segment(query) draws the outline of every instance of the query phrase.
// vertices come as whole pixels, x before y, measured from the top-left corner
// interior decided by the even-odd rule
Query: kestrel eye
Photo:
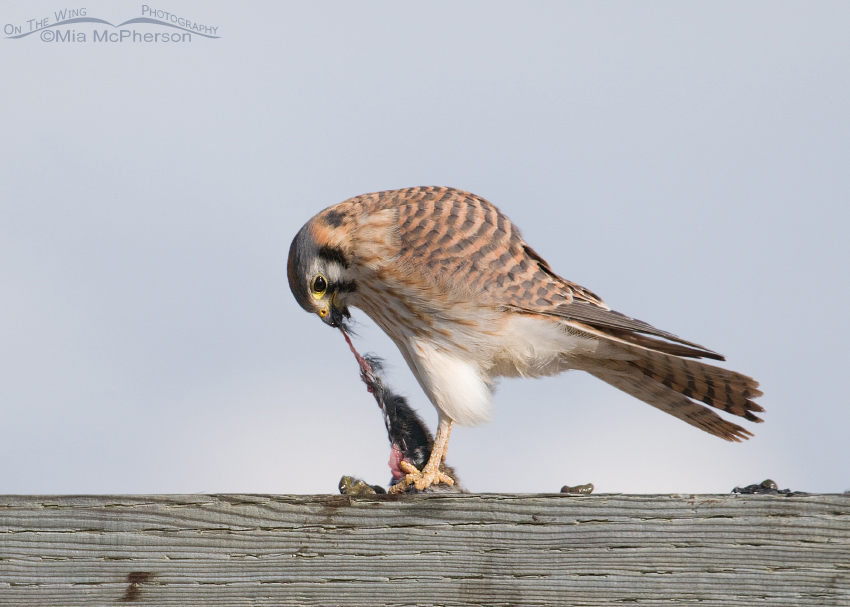
[[[327,282],[323,275],[318,275],[313,279],[312,288],[313,294],[319,296],[323,295],[327,289]]]

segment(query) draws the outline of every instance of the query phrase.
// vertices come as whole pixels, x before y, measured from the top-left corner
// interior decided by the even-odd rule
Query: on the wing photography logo
[[[192,42],[194,37],[213,39],[219,38],[218,27],[199,22],[192,18],[142,4],[141,16],[132,18],[116,25],[106,20],[89,15],[86,8],[64,9],[54,11],[52,17],[48,15],[26,20],[22,23],[5,23],[4,30],[7,39],[38,39],[44,42],[63,43],[183,43]]]

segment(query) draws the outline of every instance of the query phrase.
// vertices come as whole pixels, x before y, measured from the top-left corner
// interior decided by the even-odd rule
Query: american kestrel
[[[753,436],[749,431],[720,417],[709,406],[757,422],[763,421],[753,413],[764,409],[752,400],[762,394],[753,378],[692,359],[726,360],[722,355],[610,309],[603,300],[587,289],[558,276],[541,256],[523,241],[516,227],[491,202],[467,192],[445,187],[422,187],[360,195],[326,209],[307,222],[293,239],[288,258],[288,283],[298,303],[333,327],[343,328],[351,306],[361,309],[394,341],[440,417],[431,457],[421,471],[410,471],[407,480],[421,490],[435,482],[453,482],[438,469],[444,460],[452,424],[477,425],[489,420],[494,382],[499,377],[542,377],[573,369],[582,370],[647,403],[709,433],[732,442]]]

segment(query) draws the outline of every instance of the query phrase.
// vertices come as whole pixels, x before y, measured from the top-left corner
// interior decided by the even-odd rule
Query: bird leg
[[[390,489],[390,493],[401,493],[406,491],[412,484],[417,490],[422,491],[434,484],[443,483],[454,486],[454,480],[449,476],[440,470],[446,455],[448,442],[450,435],[453,421],[441,417],[429,460],[420,472],[410,462],[403,461],[398,465],[406,474],[405,478]]]

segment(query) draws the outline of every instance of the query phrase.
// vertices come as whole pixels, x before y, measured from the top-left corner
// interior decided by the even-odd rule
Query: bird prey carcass
[[[356,359],[360,368],[360,375],[368,390],[374,397],[382,412],[391,448],[390,458],[388,463],[392,473],[389,492],[393,494],[406,493],[418,493],[411,476],[424,466],[430,458],[434,440],[425,423],[408,403],[405,397],[397,393],[385,384],[382,375],[383,361],[375,356],[369,354],[362,356],[358,353],[345,329],[340,328],[344,337]],[[436,483],[423,490],[431,492],[465,492],[454,470],[443,462],[440,466],[439,471],[453,482]],[[361,480],[345,475],[340,482],[340,492],[348,494],[377,493],[385,492],[381,487],[367,484]]]
[[[603,300],[589,290],[558,276],[544,259],[525,243],[516,227],[491,203],[470,193],[446,187],[420,187],[361,195],[325,209],[307,222],[293,239],[288,258],[288,281],[298,304],[333,327],[344,327],[351,306],[361,309],[393,340],[440,416],[431,457],[422,469],[409,472],[405,479],[421,490],[435,483],[452,481],[440,471],[453,423],[472,426],[489,420],[494,383],[498,377],[543,377],[572,369],[583,370],[625,392],[704,431],[729,441],[740,441],[752,435],[748,430],[719,416],[712,407],[757,423],[763,408],[752,400],[762,394],[753,378],[696,360],[703,358],[725,361],[723,355],[610,309]]]

